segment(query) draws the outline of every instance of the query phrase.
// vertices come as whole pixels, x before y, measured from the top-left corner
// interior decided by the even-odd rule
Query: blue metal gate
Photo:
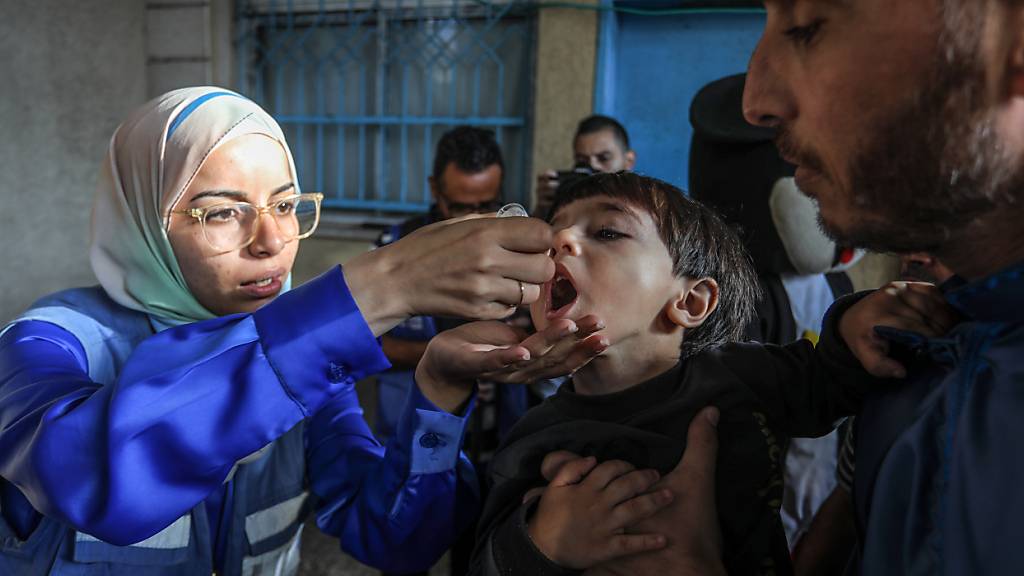
[[[434,145],[444,131],[459,124],[493,128],[506,158],[505,190],[507,198],[526,199],[531,181],[525,171],[528,148],[528,124],[535,11],[525,1],[479,2],[447,0],[236,0],[235,39],[239,89],[265,107],[281,124],[292,147],[300,180],[305,189],[325,192],[325,206],[351,210],[391,212],[422,212],[431,204],[427,177],[431,171]]]
[[[667,9],[658,10],[655,2],[605,1],[605,5],[616,9],[603,14],[594,107],[596,112],[614,116],[626,126],[637,154],[637,171],[667,180],[685,190],[688,186],[690,141],[692,136],[689,114],[690,103],[700,88],[709,82],[727,75],[745,71],[752,52],[764,28],[765,12],[756,1],[675,3]],[[639,6],[648,10],[625,11]]]

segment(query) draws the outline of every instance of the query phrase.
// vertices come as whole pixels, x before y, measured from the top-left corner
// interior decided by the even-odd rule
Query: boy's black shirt
[[[817,350],[807,340],[783,346],[742,343],[729,344],[697,354],[655,378],[617,393],[597,396],[579,395],[569,382],[547,401],[527,413],[509,434],[490,465],[491,490],[479,524],[477,548],[471,570],[472,574],[572,574],[548,561],[531,543],[525,530],[530,504],[520,504],[527,490],[548,484],[540,475],[541,459],[554,450],[567,450],[602,461],[620,458],[640,468],[654,468],[664,475],[673,470],[681,458],[690,421],[699,410],[711,404],[720,409],[717,473],[717,505],[723,536],[723,556],[729,574],[791,574],[788,546],[778,513],[782,494],[782,466],[788,439],[795,436],[819,436],[831,430],[838,419],[855,412],[872,380],[838,337],[836,320],[857,297],[840,300],[829,312]]]

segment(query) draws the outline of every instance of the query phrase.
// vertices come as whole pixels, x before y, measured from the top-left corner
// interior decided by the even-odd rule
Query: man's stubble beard
[[[995,116],[985,90],[986,77],[977,46],[980,41],[975,34],[965,39],[961,29],[947,31],[940,40],[939,57],[932,63],[928,81],[913,99],[887,118],[877,122],[863,150],[850,161],[850,189],[839,193],[849,198],[849,207],[857,217],[841,228],[829,221],[821,220],[822,229],[840,243],[882,252],[939,252],[968,226],[1011,206],[1024,191],[1024,171],[1019,160],[1008,155],[996,131]]]

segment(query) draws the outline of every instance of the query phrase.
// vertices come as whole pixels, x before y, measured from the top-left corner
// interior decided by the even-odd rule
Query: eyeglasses
[[[205,239],[214,249],[227,252],[250,245],[256,237],[261,220],[261,215],[266,214],[270,215],[286,242],[306,238],[313,234],[318,224],[323,193],[305,193],[274,200],[271,204],[260,208],[247,202],[225,202],[204,207],[175,210],[170,212],[190,216],[201,222]]]
[[[503,202],[497,199],[478,203],[465,203],[452,201],[442,195],[442,198],[450,216],[455,217],[463,216],[471,214],[484,214],[496,211],[503,206]]]

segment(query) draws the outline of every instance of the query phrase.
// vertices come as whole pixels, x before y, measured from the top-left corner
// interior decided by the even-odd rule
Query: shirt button
[[[444,445],[444,443],[436,433],[432,432],[427,432],[420,437],[419,442],[421,447],[429,449]]]

